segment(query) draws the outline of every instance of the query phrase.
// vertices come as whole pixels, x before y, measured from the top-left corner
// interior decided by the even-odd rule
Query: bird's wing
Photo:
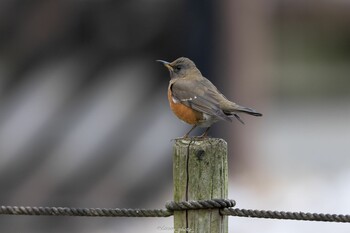
[[[176,79],[171,86],[172,96],[175,100],[180,102],[193,109],[207,114],[213,116],[217,117],[223,120],[232,121],[223,111],[220,106],[219,98],[225,98],[216,88],[210,81],[204,78],[194,78],[192,79]]]

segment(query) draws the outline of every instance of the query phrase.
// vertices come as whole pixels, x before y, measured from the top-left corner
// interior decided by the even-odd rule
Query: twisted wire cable
[[[212,200],[185,201],[177,202],[171,201],[166,204],[166,209],[137,209],[115,208],[81,208],[59,207],[34,207],[12,206],[0,206],[0,215],[24,215],[47,216],[73,216],[96,217],[167,217],[172,216],[174,211],[180,211],[202,209],[208,209],[213,208],[220,209],[220,214],[230,216],[257,218],[262,218],[290,220],[317,221],[345,223],[350,223],[350,215],[314,213],[277,211],[257,210],[233,208],[236,204],[234,200],[226,199],[210,199]]]

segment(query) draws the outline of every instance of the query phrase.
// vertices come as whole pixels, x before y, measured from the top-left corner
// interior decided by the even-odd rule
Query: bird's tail
[[[245,113],[254,116],[260,117],[264,114],[262,114],[251,108],[244,107],[239,105],[232,102],[229,102],[230,105],[224,113],[229,116],[233,116],[239,121],[243,124],[244,124],[243,120],[239,117],[238,113]]]
[[[241,106],[240,106],[236,108],[236,111],[245,113],[251,115],[259,117],[263,116],[262,114],[253,109]]]

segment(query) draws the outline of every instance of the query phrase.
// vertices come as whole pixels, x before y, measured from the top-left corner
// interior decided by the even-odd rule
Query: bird
[[[216,87],[213,83],[203,76],[193,61],[185,57],[180,57],[172,62],[168,62],[163,60],[155,60],[161,63],[169,70],[170,78],[168,89],[168,99],[170,107],[174,114],[182,121],[193,126],[182,138],[188,138],[190,133],[197,127],[207,128],[199,138],[206,138],[209,130],[213,124],[221,120],[232,122],[232,118],[235,117],[240,123],[244,124],[243,120],[239,117],[238,113],[243,113],[258,117],[262,117],[262,114],[251,108],[241,106],[227,99]]]

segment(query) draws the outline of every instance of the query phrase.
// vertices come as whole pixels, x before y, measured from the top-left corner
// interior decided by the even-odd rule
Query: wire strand
[[[34,207],[12,206],[0,206],[0,215],[23,215],[46,216],[72,216],[95,217],[168,217],[173,215],[174,211],[178,211],[215,208],[220,210],[220,214],[223,215],[240,217],[261,218],[288,220],[318,221],[327,222],[350,223],[350,215],[314,213],[298,212],[273,211],[232,208],[236,204],[234,200],[226,199],[210,199],[212,200],[185,201],[177,202],[171,201],[166,204],[166,209],[137,209],[115,208],[81,208],[59,207]]]
[[[240,217],[263,218],[269,219],[290,220],[314,221],[331,222],[346,223],[350,223],[350,215],[327,214],[317,213],[296,212],[274,211],[258,210],[231,208],[225,208],[220,210],[220,213],[223,215],[235,216]]]

